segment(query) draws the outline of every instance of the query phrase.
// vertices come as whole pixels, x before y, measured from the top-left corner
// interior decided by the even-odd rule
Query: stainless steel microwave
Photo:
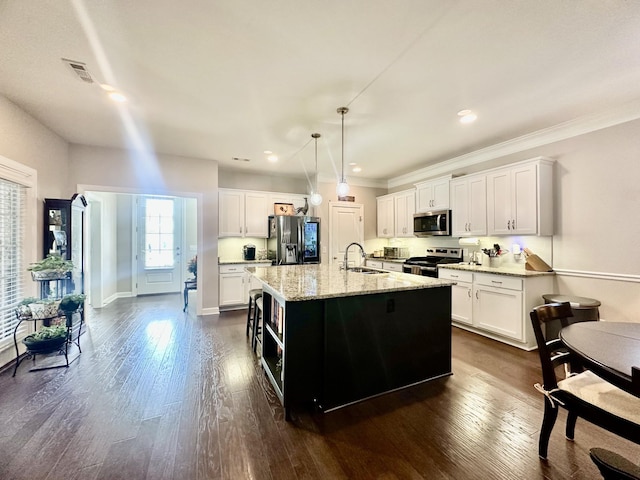
[[[443,236],[450,235],[451,217],[451,210],[442,210],[438,211],[417,213],[413,216],[413,234],[418,237],[437,236]]]

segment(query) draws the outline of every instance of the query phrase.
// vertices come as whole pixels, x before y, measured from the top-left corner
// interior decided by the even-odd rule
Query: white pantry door
[[[344,261],[344,253],[347,246],[353,242],[359,242],[362,246],[364,239],[364,206],[361,204],[357,204],[349,202],[329,202],[330,218],[329,230],[330,242],[330,261],[332,266],[340,264]],[[352,247],[349,251],[349,264],[359,265],[363,263],[360,250],[356,247]]]
[[[137,236],[138,240],[137,263],[138,270],[137,279],[137,293],[141,295],[177,292],[181,290],[181,270],[182,260],[181,256],[182,234],[182,199],[170,197],[139,196],[137,200]]]

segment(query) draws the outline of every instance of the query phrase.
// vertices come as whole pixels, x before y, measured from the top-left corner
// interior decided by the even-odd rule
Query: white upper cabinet
[[[415,184],[416,190],[416,212],[427,212],[437,210],[447,210],[450,206],[450,185],[451,175]]]
[[[413,216],[415,212],[415,190],[409,190],[394,194],[394,213],[395,237],[413,237]]]
[[[487,234],[487,210],[486,187],[486,175],[471,175],[451,180],[450,185],[450,192],[452,216],[452,236],[458,237],[471,236],[483,236]]]
[[[219,237],[251,237],[266,238],[268,234],[269,194],[266,192],[258,192],[227,189],[219,189]]]
[[[414,189],[377,197],[377,237],[384,238],[413,237],[413,215],[415,212],[415,191]]]
[[[268,195],[261,192],[245,192],[245,206],[244,210],[245,226],[245,237],[255,237],[264,238],[268,237],[268,217],[269,213],[268,206]]]
[[[540,158],[534,161],[514,165],[492,171],[487,174],[487,206],[488,214],[487,223],[489,235],[523,235],[528,234],[553,235],[553,208],[552,161]]]
[[[386,195],[377,198],[377,237],[382,238],[391,238],[395,235],[394,216],[394,200],[393,195]]]
[[[225,190],[219,189],[219,237],[242,237],[244,234],[244,192],[233,190]]]

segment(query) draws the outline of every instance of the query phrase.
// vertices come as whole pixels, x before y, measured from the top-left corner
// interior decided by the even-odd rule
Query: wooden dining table
[[[562,342],[583,366],[612,384],[640,398],[640,323],[592,321],[575,323],[561,329],[559,336]]]

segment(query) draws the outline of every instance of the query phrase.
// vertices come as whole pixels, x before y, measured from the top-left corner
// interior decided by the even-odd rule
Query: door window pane
[[[172,268],[174,265],[174,246],[173,241],[174,219],[174,200],[161,198],[145,198],[145,268]]]

